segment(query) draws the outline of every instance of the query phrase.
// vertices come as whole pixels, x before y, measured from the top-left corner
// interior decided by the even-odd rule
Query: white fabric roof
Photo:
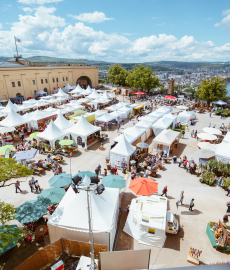
[[[23,104],[18,106],[18,111],[21,111],[26,110],[32,108],[36,107],[35,106],[35,104],[33,103],[27,103],[25,104],[24,102]]]
[[[135,126],[146,129],[149,129],[152,125],[152,123],[151,122],[144,120],[142,120],[138,122]]]
[[[107,99],[111,98],[109,94],[108,95],[107,91],[104,91],[103,95],[101,96],[106,99]]]
[[[8,115],[4,120],[0,121],[0,125],[2,126],[9,127],[14,127],[19,126],[26,123],[30,122],[31,121],[27,118],[25,118],[21,116],[15,111],[11,108],[11,109],[8,114]]]
[[[124,134],[122,134],[120,139],[118,143],[115,147],[110,150],[110,153],[117,154],[117,155],[130,156],[133,154],[136,149],[136,147],[130,144],[125,137]]]
[[[166,114],[162,117],[165,118],[173,119],[173,120],[177,118],[177,116],[172,114],[173,113],[170,113]]]
[[[111,121],[117,117],[109,113],[104,113],[104,115],[98,118],[97,121],[103,122],[107,122]]]
[[[180,132],[177,132],[170,129],[164,129],[161,133],[154,138],[153,143],[163,144],[169,146],[174,142],[176,138],[179,138],[180,134]]]
[[[118,111],[121,111],[127,113],[127,112],[131,112],[132,109],[128,107],[124,106],[118,109]]]
[[[161,114],[161,112],[165,114],[170,112],[170,109],[166,107],[160,107],[160,108],[156,110],[156,112],[160,112]]]
[[[200,142],[196,145],[200,148],[203,149],[207,149],[212,151],[216,151],[217,147],[218,145],[218,147],[222,144],[217,145],[209,143],[210,142]]]
[[[57,99],[53,98],[45,101],[49,102],[47,103],[56,103],[61,102]]]
[[[93,91],[91,90],[96,90],[94,89],[93,89],[89,86],[91,85],[88,85],[86,90]]]
[[[73,191],[72,187],[70,187],[61,201],[55,211],[50,218],[48,223],[54,225],[67,229],[88,232],[89,228],[88,221],[87,198],[87,191],[82,190],[77,194]],[[113,188],[105,188],[104,192],[99,196],[92,192],[91,193],[91,201],[93,232],[110,232],[114,224],[114,213],[116,210],[117,203],[119,199],[119,189]]]
[[[16,129],[13,127],[0,127],[0,134],[2,134],[14,131]]]
[[[124,131],[124,133],[134,137],[138,138],[144,134],[146,132],[145,129],[138,127],[135,125],[135,126],[128,128],[127,127]]]
[[[153,112],[147,115],[150,115],[148,116],[159,118],[163,116],[165,114],[163,112],[159,112],[155,111]]]
[[[82,93],[80,92],[84,91],[79,84],[78,84],[75,89],[74,89],[70,91],[71,95],[73,93]]]
[[[114,111],[111,113],[109,114],[112,115],[116,117],[119,117],[125,113],[121,111]]]
[[[29,120],[30,121],[38,121],[42,119],[47,118],[56,114],[55,111],[46,111],[36,110],[36,111],[28,113],[23,116],[24,118]]]
[[[53,94],[57,97],[64,97],[62,98],[68,97],[68,93],[67,95],[60,87],[57,94]]]
[[[230,132],[227,132],[227,133],[224,138],[223,141],[228,142],[230,142]]]
[[[55,112],[56,110],[56,109],[52,107],[49,107],[45,109],[44,108],[43,112]]]
[[[96,132],[100,130],[101,130],[101,128],[93,125],[88,122],[83,115],[81,115],[78,121],[75,125],[68,129],[68,131],[70,134],[73,133],[82,136],[87,136]]]
[[[196,135],[198,136],[197,137],[204,140],[216,140],[217,138],[217,136],[212,134],[206,133],[200,133]]]
[[[172,124],[173,120],[169,118],[161,118],[155,122],[152,126],[153,128],[157,128],[166,129]]]
[[[69,121],[65,118],[61,112],[60,110],[58,113],[57,119],[54,122],[54,123],[59,129],[64,130],[69,128],[73,126],[74,124],[73,122]]]
[[[38,107],[50,105],[47,103],[49,101],[42,100],[38,100],[37,102],[33,104],[33,107]]]
[[[96,112],[92,112],[95,114],[95,118],[97,119],[104,115],[105,113],[105,112],[98,110]]]
[[[42,132],[38,134],[37,135],[38,138],[40,138],[51,141],[68,134],[68,132],[63,131],[58,128],[51,119],[50,123],[46,129]]]
[[[77,101],[80,103],[84,103],[90,100],[88,99],[90,98],[82,98]]]
[[[90,95],[87,97],[90,99],[95,99],[100,98],[100,96],[95,89],[94,89]]]
[[[211,128],[207,127],[205,127],[204,126],[203,131],[210,134],[219,135],[223,134],[222,133],[220,129],[219,131],[219,129],[210,127]]]
[[[226,142],[221,142],[223,143],[219,144],[215,152],[216,159],[218,160],[222,160],[224,162],[230,162],[230,143]]]
[[[154,123],[158,120],[158,118],[149,116],[150,115],[145,115],[147,116],[143,116],[139,118],[141,120],[145,120],[149,122]]]
[[[30,103],[28,104],[35,103],[38,101],[34,99],[30,99],[22,102],[24,103],[22,104],[27,104]],[[46,97],[41,97],[44,98]]]
[[[180,116],[191,118],[192,116],[193,118],[195,113],[191,111],[184,111],[180,113],[179,113],[178,117],[182,117]]]
[[[128,135],[130,134],[123,133],[127,141],[131,144],[135,141],[136,141],[137,138],[134,136]],[[120,142],[118,141],[122,140],[122,135],[120,135],[115,138],[114,139],[115,142]]]
[[[69,91],[69,90],[73,89],[73,87],[69,85],[69,83],[67,83],[67,84],[63,89],[64,93],[65,91]]]
[[[1,113],[7,113],[7,114],[11,112],[11,110],[18,111],[19,111],[19,106],[17,106],[17,105],[12,103],[11,100],[9,100],[5,108],[1,110]]]

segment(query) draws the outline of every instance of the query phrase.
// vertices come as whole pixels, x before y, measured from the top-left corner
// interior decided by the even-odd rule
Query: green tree
[[[8,158],[0,158],[0,188],[5,186],[6,182],[12,178],[14,178],[25,177],[33,174],[33,169],[29,169],[29,168],[24,166],[20,163],[16,163],[18,162],[14,159]]]
[[[0,250],[4,249],[5,247],[9,245],[17,239],[18,239],[24,236],[25,232],[18,228],[13,228],[10,226],[5,224],[8,222],[15,219],[15,215],[17,211],[17,209],[11,204],[3,202],[0,202],[0,222],[2,225],[0,231],[1,229],[0,238]]]
[[[128,74],[128,71],[123,68],[118,64],[115,64],[109,68],[107,78],[110,83],[121,86],[125,86],[126,84],[126,78]]]
[[[138,66],[133,68],[129,73],[127,77],[126,82],[127,84],[136,88],[140,88],[148,92],[153,88],[159,87],[160,86],[160,82],[158,77],[156,77],[154,71],[153,73],[149,67],[145,67],[142,65],[138,65]]]
[[[196,93],[199,98],[202,99],[206,100],[207,102],[208,107],[209,107],[211,102],[221,99],[225,97],[227,93],[226,86],[226,84],[224,84],[224,80],[215,77],[211,77],[209,82],[207,79],[202,80],[201,84],[198,89]]]

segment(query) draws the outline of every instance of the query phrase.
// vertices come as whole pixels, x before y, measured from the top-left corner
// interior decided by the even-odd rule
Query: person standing
[[[181,203],[181,205],[183,205],[184,193],[184,191],[181,191],[179,203]]]
[[[15,184],[16,194],[18,189],[21,193],[22,192],[20,188],[20,182],[17,180]]]
[[[120,123],[118,123],[117,126],[117,132],[119,132],[120,127]]]
[[[185,132],[186,131],[182,130],[182,139],[184,139]]]
[[[190,202],[189,211],[194,211],[192,209],[194,206],[194,198],[192,198],[192,200]]]
[[[23,143],[24,137],[24,133],[22,129],[20,133],[19,134],[19,135]]]
[[[194,136],[194,130],[192,130],[191,134],[191,138],[195,137]]]
[[[29,186],[31,190],[31,194],[33,191],[33,185],[31,180],[29,180]]]
[[[99,173],[98,166],[95,170],[95,172],[98,178]]]
[[[161,196],[165,195],[166,198],[167,196],[167,186],[164,187],[164,188]]]
[[[226,196],[228,196],[230,192],[230,186],[229,184],[228,190]]]
[[[98,173],[101,174],[101,166],[102,165],[98,164]]]
[[[40,186],[37,179],[35,182],[35,184],[36,192],[40,191],[41,192]]]
[[[147,168],[146,171],[145,176],[147,179],[150,174],[150,172]]]

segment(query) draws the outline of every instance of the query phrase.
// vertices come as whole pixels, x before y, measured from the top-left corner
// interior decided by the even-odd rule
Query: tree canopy
[[[158,77],[156,77],[154,72],[148,67],[144,67],[143,65],[138,65],[140,66],[135,67],[130,71],[129,72],[126,81],[127,84],[136,88],[140,88],[148,92],[153,88],[159,87],[160,86],[160,82]]]
[[[214,77],[211,77],[209,82],[207,79],[202,80],[201,84],[198,89],[196,93],[199,98],[202,99],[206,100],[207,102],[208,107],[210,106],[210,102],[212,102],[221,99],[225,97],[227,93],[226,87],[227,87],[225,83],[224,85],[224,81],[225,80]]]
[[[9,180],[12,178],[21,177],[25,177],[33,174],[33,169],[29,169],[29,168],[24,166],[20,163],[16,163],[18,162],[14,159],[8,158],[0,158],[0,188],[4,186],[8,180]]]
[[[126,78],[128,74],[128,71],[123,68],[118,64],[114,64],[116,65],[111,66],[108,71],[108,75],[107,78],[110,83],[121,86],[125,86],[126,84]]]

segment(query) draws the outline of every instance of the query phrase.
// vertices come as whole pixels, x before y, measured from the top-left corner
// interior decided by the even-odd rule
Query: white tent
[[[127,141],[131,144],[136,141],[137,138],[134,136],[124,133],[123,133]],[[114,142],[120,142],[118,141],[122,140],[122,134],[120,135],[115,138],[114,137]]]
[[[91,94],[86,98],[91,99],[95,99],[100,98],[100,96],[95,89],[94,89]]]
[[[178,124],[179,122],[183,125],[189,125],[190,121],[190,119],[194,119],[195,118],[194,113],[195,112],[188,111],[184,111],[180,113],[179,114],[177,118]]]
[[[106,99],[110,99],[111,98],[109,94],[108,95],[107,91],[104,91],[102,97]]]
[[[23,104],[18,106],[18,110],[16,111],[22,111],[27,110],[31,108],[34,108],[35,106],[35,104],[33,103],[23,103]]]
[[[207,133],[215,135],[221,135],[222,133],[220,129],[209,127],[211,128],[207,127],[204,127],[203,130],[206,134]]]
[[[22,102],[24,103],[22,104],[30,104],[35,103],[38,101],[35,99],[30,99]],[[46,97],[41,97],[44,98]]]
[[[53,95],[57,97],[66,98],[67,96],[67,99],[69,95],[64,92],[61,88],[59,88],[58,93],[57,93]]]
[[[0,121],[0,125],[6,127],[14,127],[22,125],[26,123],[30,122],[30,120],[26,118],[25,118],[20,115],[14,110],[13,111],[12,107],[8,113],[8,115],[4,120]]]
[[[92,89],[89,84],[86,89],[87,90],[91,91],[91,92],[96,89],[94,88]]]
[[[216,145],[218,144],[212,144],[208,142],[200,142],[197,144],[198,148],[203,149],[207,149],[212,151],[216,151],[217,150],[217,146],[218,148],[221,144]]]
[[[11,112],[11,110],[18,111],[19,111],[20,106],[17,105],[12,103],[11,100],[9,100],[6,106],[7,107],[3,107],[5,108],[1,110],[1,113],[6,113],[7,114]]]
[[[174,129],[177,124],[177,116],[172,114],[173,113],[169,113],[167,114],[166,114],[162,117],[165,118],[172,119],[173,127]]]
[[[135,239],[141,244],[150,245],[159,247],[163,247],[166,239],[166,224],[167,202],[167,198],[163,198],[155,195],[149,196],[151,197],[144,196],[136,198],[131,201],[130,209],[126,223],[123,231]]]
[[[87,191],[82,190],[77,195],[73,190],[71,186],[48,221],[49,233],[51,244],[61,238],[85,242],[89,242],[89,228],[88,221],[87,198]],[[112,251],[116,232],[119,210],[119,189],[113,188],[106,188],[101,195],[97,195],[93,192],[90,193],[91,206],[92,224],[94,243],[107,246],[108,251]]]
[[[125,106],[120,108],[119,107],[118,112],[122,112],[125,116],[125,118],[128,118],[128,116],[132,111],[132,109],[128,107]]]
[[[117,118],[115,119],[118,120],[118,118],[121,119],[123,115],[124,118],[125,115],[126,114],[121,111],[114,111],[111,113],[109,114],[113,116]]]
[[[156,112],[163,113],[165,114],[170,113],[170,109],[166,107],[160,107],[160,108],[156,110]]]
[[[69,121],[65,118],[61,112],[62,111],[59,111],[57,117],[57,118],[54,122],[54,123],[59,129],[64,130],[69,128],[73,126],[74,124],[73,122]]]
[[[149,116],[158,118],[158,119],[162,117],[164,114],[163,112],[159,112],[155,111],[153,112],[147,115],[149,115]]]
[[[172,124],[173,120],[174,119],[166,118],[161,118],[153,124],[152,127],[155,137],[156,136],[161,133],[164,129],[166,129]]]
[[[36,107],[47,106],[50,104],[46,103],[49,101],[46,101],[42,99],[43,100],[39,100],[35,103],[33,103],[33,107],[35,108]]]
[[[87,137],[92,134],[96,132],[101,130],[101,127],[98,127],[91,124],[87,121],[83,115],[81,115],[77,123],[73,126],[67,130],[72,136],[73,141],[74,139],[75,144],[81,147],[82,147],[82,145],[78,145],[78,141],[77,138],[80,137],[81,137],[82,141],[85,145],[84,148],[87,149]]]
[[[69,132],[65,131],[63,131],[56,126],[52,120],[51,121],[47,128],[42,132],[36,135],[38,136],[36,137],[39,144],[40,139],[48,140],[49,141],[52,148],[55,148],[55,143],[57,140],[61,140],[64,139],[65,136],[69,137]]]
[[[99,120],[97,119],[99,118],[105,114],[105,112],[98,110],[94,112],[95,116],[95,119]]]
[[[69,85],[69,83],[67,83],[67,84],[62,90],[66,93],[68,93],[72,88],[73,90],[73,87]]]
[[[47,108],[42,111],[44,112],[55,112],[56,110],[56,109],[50,106],[50,107]]]
[[[215,140],[217,139],[217,136],[212,134],[206,133],[201,133],[197,134],[197,137],[204,140],[212,140],[210,141]]]
[[[227,132],[227,133],[224,138],[223,141],[226,142],[230,142],[230,132]]]
[[[136,138],[136,140],[143,135],[146,131],[145,129],[138,127],[135,125],[135,126],[128,128],[127,127],[124,131],[124,133],[134,137]]]
[[[26,121],[26,119],[30,121],[31,126],[36,129],[38,128],[38,124],[37,122],[50,117],[56,115],[55,111],[45,111],[37,110],[29,113],[25,113],[27,114],[23,115],[23,117]]]
[[[155,137],[152,143],[152,150],[155,151],[166,150],[167,148],[169,155],[171,145],[172,145],[175,140],[178,142],[179,141],[180,133],[169,129],[164,129],[160,134]]]
[[[0,127],[0,134],[2,134],[14,131],[16,129],[13,127]]]
[[[106,110],[110,111],[114,111],[119,109],[124,106],[117,104],[116,104],[114,105],[113,105],[109,107],[106,108]]]
[[[79,84],[78,84],[75,89],[71,90],[70,93],[73,94],[78,93],[82,93],[84,91]]]
[[[122,166],[122,164],[125,164],[129,169],[129,160],[131,155],[136,151],[136,147],[130,144],[125,137],[123,133],[121,136],[122,136],[118,143],[115,147],[110,150],[110,162],[112,166],[116,166],[115,165],[118,167]]]
[[[36,96],[47,94],[48,93],[42,90],[36,92]]]
[[[149,130],[152,125],[152,123],[148,121],[144,120],[142,120],[138,122],[135,126],[146,129],[147,130],[148,128]]]
[[[222,143],[218,145],[216,150],[215,153],[215,158],[217,161],[221,161],[225,163],[229,163],[230,161],[230,143],[226,142],[222,142]]]
[[[53,98],[46,100],[46,102],[51,103],[49,104],[61,102],[57,99]]]
[[[152,124],[156,122],[158,119],[158,118],[147,115],[145,116],[143,116],[138,119],[143,120],[145,120],[152,123]]]
[[[116,119],[116,116],[113,115],[109,113],[104,113],[104,115],[98,118],[97,121],[102,122],[108,123],[108,122],[113,120]]]

